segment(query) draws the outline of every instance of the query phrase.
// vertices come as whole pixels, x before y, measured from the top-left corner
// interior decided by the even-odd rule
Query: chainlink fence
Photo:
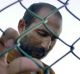
[[[20,3],[21,6],[26,10],[30,12],[30,14],[39,19],[41,22],[37,24],[34,26],[32,26],[32,25],[19,36],[16,42],[16,43],[12,48],[6,49],[2,52],[0,52],[0,56],[1,56],[10,51],[14,48],[14,47],[18,49],[18,51],[22,52],[25,56],[29,58],[41,68],[43,69],[45,73],[47,73],[48,69],[53,66],[62,59],[66,56],[71,53],[72,55],[73,53],[73,57],[74,56],[78,59],[80,60],[80,57],[74,52],[75,48],[75,44],[80,40],[80,37],[78,38],[70,45],[57,36],[55,32],[51,31],[50,27],[48,26],[46,22],[48,17],[51,16],[51,15],[56,13],[58,11],[53,12],[55,11],[49,13],[47,16],[42,19],[42,18],[30,10],[29,10],[24,6],[26,5],[23,5],[22,1],[24,0],[18,0],[14,2],[1,9],[0,12],[2,12],[6,9],[12,6],[13,5],[17,4],[15,3]],[[22,50],[19,46],[20,46],[20,42],[24,36],[28,34],[30,32],[40,27],[42,25],[44,25],[48,31],[52,33],[56,38],[68,47],[71,49],[61,57],[59,58],[49,66],[45,68],[44,69],[32,59],[32,57]],[[76,19],[79,21],[80,21],[80,18],[79,18],[72,12],[68,9],[67,5],[68,5],[70,0],[67,0],[64,2],[60,0],[56,0],[58,1],[63,5],[59,7],[58,10],[63,9],[61,8],[65,8],[66,11],[70,14]],[[0,28],[0,30],[3,34],[5,32]],[[47,19],[44,19],[45,18]]]

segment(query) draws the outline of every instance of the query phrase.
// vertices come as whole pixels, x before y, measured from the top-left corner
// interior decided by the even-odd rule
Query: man
[[[32,31],[21,40],[20,45],[21,45],[20,47],[28,54],[33,57],[33,59],[43,67],[48,67],[40,61],[39,60],[46,56],[53,47],[55,45],[56,41],[56,37],[49,32],[45,27],[43,24],[42,26],[41,26],[37,29]],[[57,9],[57,8],[47,3],[34,3],[36,4],[32,4],[28,9],[29,9],[33,12],[40,16],[42,18],[46,17],[49,13],[49,12],[54,11],[52,12],[58,11],[54,14],[53,14],[47,18],[48,21],[47,22],[48,26],[52,28],[50,29],[57,34],[55,35],[58,35],[59,36],[61,32],[62,26],[62,17],[60,13]],[[40,20],[31,15],[28,11],[26,11],[22,19],[19,21],[18,28],[20,34],[26,29],[30,27],[31,25],[35,25],[39,23],[40,21]],[[19,69],[19,65],[22,63],[19,64],[19,60],[20,59],[16,57],[24,56],[23,54],[18,52],[19,51],[14,51],[13,53],[13,51],[9,53],[8,56],[8,62],[9,62],[13,61],[12,62],[10,65],[11,69],[13,66],[11,65],[15,65],[16,61],[16,60],[15,61],[12,59],[16,59],[17,58],[18,59],[17,61],[18,67]],[[50,74],[54,74],[54,70],[53,72],[50,68],[49,72]],[[18,71],[20,71],[21,70],[23,66],[20,66],[20,70],[18,69]],[[36,73],[34,69],[34,71],[28,73],[34,73],[34,72],[37,74],[37,71]],[[44,73],[42,71],[40,72],[38,72],[39,74]],[[17,74],[16,70],[14,74]],[[28,71],[24,73],[25,74],[27,74]],[[14,68],[16,68],[15,66]],[[21,72],[19,72],[17,72],[19,73]]]

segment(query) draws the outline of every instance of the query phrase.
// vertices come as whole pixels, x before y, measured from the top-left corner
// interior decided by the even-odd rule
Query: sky
[[[61,32],[60,38],[66,42],[67,44],[71,45],[76,39],[80,37],[80,21],[73,17],[65,8],[65,7],[59,10],[62,15],[63,19],[62,34]],[[18,23],[21,18],[22,18],[25,11],[25,9],[18,3],[15,4],[6,9],[2,11],[0,11],[0,27],[3,31],[8,28],[11,27],[17,30]],[[69,54],[57,63],[52,66],[52,68],[55,72],[57,74],[80,74],[80,69],[79,71],[80,67],[79,69],[80,65],[80,60],[76,58],[73,54],[69,53],[71,54]],[[42,59],[43,62],[49,65],[50,65],[66,53],[71,49],[68,47],[60,41],[58,39],[57,42],[53,49],[46,57],[47,58]],[[80,0],[69,0],[69,1],[67,6],[69,10],[79,18],[80,18]],[[63,5],[58,1],[56,0],[43,0],[45,1],[41,0],[23,0],[22,3],[27,7],[29,7],[32,3],[41,2],[46,2],[51,4],[57,7],[58,8]],[[1,10],[8,5],[18,0],[0,0],[0,10]],[[80,39],[74,46],[75,50],[74,48],[74,53],[80,57],[80,47],[79,49],[80,43]],[[60,0],[64,2],[67,0]],[[2,33],[0,31],[0,37]]]

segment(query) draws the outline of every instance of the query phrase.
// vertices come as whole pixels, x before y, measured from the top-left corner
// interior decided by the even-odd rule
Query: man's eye
[[[39,30],[38,34],[45,37],[49,35],[48,34],[44,32],[40,31]]]
[[[42,36],[45,37],[49,35],[48,32],[47,32],[43,30],[36,30],[37,33]]]

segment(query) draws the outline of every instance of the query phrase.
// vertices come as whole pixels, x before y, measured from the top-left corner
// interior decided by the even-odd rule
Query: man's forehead
[[[38,11],[38,15],[43,18],[47,16],[51,11],[49,8],[44,7]]]
[[[57,34],[58,36],[60,33],[61,26],[61,22],[60,18],[59,18],[53,13],[51,16],[47,17],[45,21],[44,22],[47,20],[47,23],[51,30]],[[47,16],[51,10],[48,8],[42,8],[38,13],[39,16],[43,18]],[[37,23],[42,22],[38,19],[35,19],[34,22]],[[47,30],[43,24],[40,28],[46,30]]]
[[[44,23],[47,19],[47,22],[53,24],[53,26],[55,26],[59,28],[60,28],[61,24],[59,23],[61,23],[61,19],[53,13],[54,14],[52,14],[48,16],[49,12],[50,11],[52,11],[46,8],[45,10],[42,10],[38,12],[38,14],[42,19],[46,18],[45,19]],[[41,21],[39,20],[38,18],[39,22]]]

